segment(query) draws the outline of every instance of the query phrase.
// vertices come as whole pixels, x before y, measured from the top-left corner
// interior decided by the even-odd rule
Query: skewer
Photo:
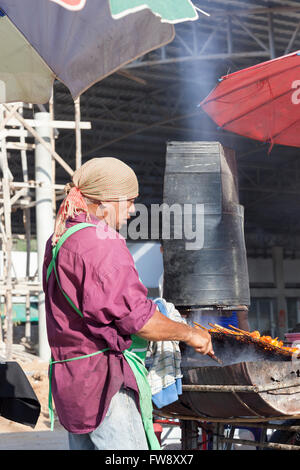
[[[236,333],[233,331],[221,326],[217,324],[215,324],[209,323],[209,325],[213,327],[215,329],[219,330],[221,332],[225,332],[231,334],[236,334],[236,335],[239,333]]]
[[[221,365],[223,365],[223,361],[214,354],[208,353],[208,356],[212,358],[214,360]]]
[[[205,327],[194,321],[193,322],[194,324],[199,327],[206,331],[209,331],[209,329]]]
[[[233,328],[233,329],[238,331],[242,334],[247,336],[251,336],[252,337],[248,331],[242,330],[238,328],[233,326],[234,325],[227,325],[231,328]]]
[[[214,354],[208,353],[207,355],[217,362],[221,365],[223,365],[223,363],[221,359],[219,358]],[[197,327],[201,328],[206,331],[209,332],[209,331],[210,330],[205,327],[199,324],[198,323],[193,321],[193,322]]]

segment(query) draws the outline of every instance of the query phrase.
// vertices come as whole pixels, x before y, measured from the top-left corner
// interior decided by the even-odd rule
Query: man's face
[[[99,206],[97,210],[96,215],[99,219],[104,219],[109,226],[117,230],[120,230],[122,226],[126,224],[128,219],[135,213],[134,198],[129,200],[113,201],[103,201]]]

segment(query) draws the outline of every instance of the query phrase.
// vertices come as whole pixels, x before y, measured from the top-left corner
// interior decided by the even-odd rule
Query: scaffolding
[[[38,297],[38,354],[41,359],[46,360],[50,359],[50,350],[47,339],[45,316],[45,302],[42,286],[42,268],[46,241],[53,231],[57,201],[62,200],[64,196],[64,185],[56,183],[56,164],[60,165],[66,172],[66,177],[70,179],[74,171],[71,167],[55,150],[55,144],[59,129],[74,129],[76,149],[74,165],[76,169],[80,167],[82,161],[81,146],[81,131],[85,129],[91,129],[91,122],[81,122],[80,113],[80,99],[74,100],[74,121],[55,121],[55,106],[53,94],[47,106],[38,105],[39,111],[34,110],[37,106],[21,103],[0,104],[0,167],[2,171],[2,177],[0,181],[0,250],[2,250],[2,271],[0,279],[0,303],[3,307],[0,324],[0,355],[4,356],[6,360],[12,360],[13,336],[13,298],[25,297],[26,320],[25,325],[25,339],[31,341],[30,296]],[[26,246],[26,265],[25,276],[19,277],[12,256],[13,248],[13,238],[20,236],[13,233],[12,222],[12,210],[22,210],[23,214],[24,232],[23,236]],[[30,218],[31,210],[35,210],[36,218],[37,262],[37,270],[33,275],[30,271],[30,260],[32,255],[31,240],[32,235]],[[20,166],[18,173],[23,175],[22,181],[16,181],[10,164],[13,159],[14,167]],[[33,180],[28,177],[28,168],[34,161],[35,176]],[[24,115],[32,115],[31,120]]]

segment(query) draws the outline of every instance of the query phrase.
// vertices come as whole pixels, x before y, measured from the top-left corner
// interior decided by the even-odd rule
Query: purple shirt
[[[60,290],[53,270],[46,284],[46,271],[52,257],[51,238],[47,241],[43,269],[43,287],[45,294],[47,332],[53,360],[62,360],[92,353],[109,347],[110,351],[87,358],[53,365],[52,392],[57,414],[62,425],[71,433],[87,433],[93,431],[104,419],[112,397],[122,385],[137,391],[137,386],[133,373],[121,352],[131,345],[131,335],[139,331],[148,321],[154,313],[156,306],[147,296],[147,290],[140,281],[131,255],[122,236],[91,215],[91,222],[97,226],[82,229],[70,236],[60,248],[56,263],[58,275],[62,288],[85,317],[83,318],[71,307]],[[85,214],[81,213],[73,219],[68,220],[67,227],[86,220]],[[115,235],[114,239],[103,236],[108,231]]]

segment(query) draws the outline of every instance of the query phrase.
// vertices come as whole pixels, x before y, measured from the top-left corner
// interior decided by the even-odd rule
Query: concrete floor
[[[13,433],[0,433],[0,451],[3,450],[68,450],[68,441],[67,432],[64,430],[56,430],[52,431],[33,431]],[[180,449],[180,428],[172,428],[170,429],[164,429],[162,436],[163,438],[163,446],[168,450]]]
[[[67,432],[63,430],[59,430],[55,431],[32,431],[16,433],[0,433],[0,450],[68,450],[68,441]]]

